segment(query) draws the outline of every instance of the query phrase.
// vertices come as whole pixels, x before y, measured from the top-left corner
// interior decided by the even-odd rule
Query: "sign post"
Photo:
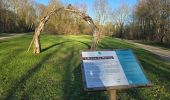
[[[117,98],[116,94],[116,90],[108,90],[109,94],[109,100],[116,100],[116,96]]]
[[[142,67],[131,50],[130,49],[126,49],[124,50],[120,50],[100,51],[85,51],[81,53],[82,67],[82,74],[84,86],[84,89],[87,91],[108,90],[110,100],[116,100],[116,90],[121,89],[133,88],[138,87],[142,87],[151,86],[151,84],[150,82],[145,75]]]

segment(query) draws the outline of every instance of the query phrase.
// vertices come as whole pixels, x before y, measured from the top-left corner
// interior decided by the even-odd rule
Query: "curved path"
[[[10,38],[16,37],[24,35],[24,33],[19,33],[21,34],[8,34],[10,35],[6,34],[0,35],[0,40]]]
[[[159,56],[165,60],[168,61],[170,61],[170,51],[157,47],[143,44],[134,42],[132,41],[127,41],[141,48],[149,51]]]

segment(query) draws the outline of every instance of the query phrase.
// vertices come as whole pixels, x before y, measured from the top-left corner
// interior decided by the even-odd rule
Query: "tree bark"
[[[161,38],[161,43],[164,43],[164,39],[166,35],[164,34]]]
[[[40,53],[41,51],[40,44],[40,40],[38,34],[35,34],[34,40],[34,44],[33,53]]]

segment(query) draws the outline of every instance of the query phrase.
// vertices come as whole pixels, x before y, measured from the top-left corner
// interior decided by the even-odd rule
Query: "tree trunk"
[[[96,29],[93,33],[93,39],[91,47],[91,50],[96,50],[98,42],[99,36],[99,34],[97,30]]]
[[[164,43],[164,37],[167,35],[164,34],[161,38],[161,43]]]
[[[35,34],[34,41],[33,53],[40,53],[41,51],[40,42],[39,35],[37,34]]]
[[[46,21],[42,20],[39,25],[35,31],[35,33],[33,39],[34,44],[33,49],[33,53],[40,53],[41,52],[40,43],[40,38],[39,40],[40,33],[44,26]],[[48,20],[47,18],[46,20]]]

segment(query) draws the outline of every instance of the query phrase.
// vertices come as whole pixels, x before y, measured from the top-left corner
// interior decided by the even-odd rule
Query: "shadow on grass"
[[[103,92],[102,91],[96,92],[85,92],[83,89],[83,85],[81,67],[79,53],[79,51],[76,45],[74,45],[71,47],[67,48],[67,46],[64,45],[64,47],[66,47],[66,52],[68,49],[68,55],[61,60],[61,62],[57,62],[58,65],[63,64],[63,71],[59,72],[62,76],[62,90],[64,94],[62,96],[63,100],[106,100],[108,99],[107,95]],[[44,49],[43,48],[43,52],[48,50],[56,46],[60,46],[59,47],[55,49],[55,50],[48,54],[37,64],[24,75],[12,86],[8,92],[6,99],[13,99],[14,96],[15,98],[15,93],[16,93],[18,89],[24,87],[24,86],[29,78],[33,76],[41,69],[43,64],[47,62],[54,53],[59,52],[60,54],[61,50],[61,49],[64,43],[68,42],[73,43],[71,42],[76,42],[84,45],[90,48],[90,46],[88,43],[80,41],[73,40],[71,41],[64,41],[60,43],[56,43]],[[159,84],[167,85],[167,89],[169,89],[170,88],[167,83],[170,83],[170,82],[167,81],[170,80],[170,77],[168,76],[170,73],[167,71],[163,70],[159,67],[154,66],[152,63],[160,63],[155,61],[153,56],[152,58],[147,58],[148,56],[150,57],[149,53],[135,49],[137,55],[140,56],[140,61],[141,61],[144,68],[147,72],[152,73],[152,75],[154,75],[158,76],[158,80],[162,83],[159,83]],[[140,92],[142,92],[137,90],[139,89],[133,89],[126,92],[131,96],[128,98],[138,99],[139,100],[147,99],[147,96],[141,95]],[[111,47],[118,48],[123,48],[127,46],[128,45],[120,45],[120,43],[116,44],[113,44],[109,42],[109,43],[100,44],[101,47],[99,48],[104,49],[114,49]],[[21,99],[29,99],[27,95],[23,95],[26,96]],[[149,59],[152,61],[148,62],[149,60],[147,59]],[[56,72],[57,74],[57,70],[56,68]],[[153,79],[154,81],[157,79]],[[149,94],[149,93],[150,92],[146,93]],[[121,94],[120,97],[121,99]],[[166,80],[166,84],[165,83]]]
[[[159,65],[155,66],[150,63],[149,62],[149,61],[142,59],[141,58],[141,62],[145,70],[151,72],[149,73],[155,74],[160,82],[161,83],[165,81],[166,80],[170,85],[170,80],[169,82],[170,78],[170,71],[164,69],[164,71],[161,67],[161,65],[157,64]]]
[[[95,92],[90,92],[84,91],[82,77],[81,67],[80,60],[80,58],[78,54],[77,56],[78,50],[77,53],[75,48],[72,48],[70,52],[70,54],[67,60],[65,60],[67,64],[65,67],[65,71],[63,77],[64,75],[63,79],[64,83],[63,92],[64,92],[63,99],[66,100],[107,100],[107,96],[105,95],[103,91]],[[71,58],[71,62],[70,60]]]
[[[8,93],[5,99],[6,100],[13,100],[15,98],[15,94],[20,87],[24,87],[24,85],[25,85],[27,80],[32,77],[35,73],[39,71],[44,63],[49,60],[51,56],[54,56],[52,55],[61,49],[57,49],[52,52],[48,54],[37,64],[33,67],[31,67],[33,68],[29,70],[26,72],[27,73],[22,76],[21,77],[8,91],[7,93]],[[23,99],[28,99],[28,96],[23,96],[22,100]],[[58,45],[60,45],[59,43]]]
[[[65,62],[63,79],[64,85],[63,83],[64,87],[63,90],[65,94],[63,98],[65,99],[63,100],[68,100],[70,98],[74,100],[84,100],[85,99],[80,99],[78,95],[75,93],[81,93],[79,94],[83,97],[81,98],[87,97],[83,95],[88,95],[90,94],[83,91],[82,80],[79,78],[82,76],[79,76],[81,73],[79,67],[81,66],[78,66],[78,69],[75,70],[79,72],[78,76],[77,77],[77,73],[73,82],[71,77],[74,72],[72,72],[73,67],[75,67],[76,60],[79,60],[79,54],[78,50],[76,53],[77,48],[70,48],[68,52],[69,52],[69,56],[67,57],[66,58]],[[39,63],[32,67],[30,68],[33,68],[29,70],[15,82],[14,83],[11,87],[7,92],[7,94],[5,98],[5,100],[11,100],[17,98],[16,95],[15,95],[19,88],[24,88],[25,84],[26,84],[27,80],[34,76],[36,72],[37,73],[42,67],[44,63],[45,64],[54,54],[55,53],[61,51],[59,50],[63,47],[62,43],[63,44],[67,42],[77,42],[82,44],[90,48],[90,45],[84,42],[78,41],[64,41],[60,43],[56,43],[42,50],[43,52],[48,50],[53,47],[58,46],[56,50],[52,51],[52,52],[47,54]],[[23,93],[22,98],[23,99],[29,99],[29,96]],[[98,93],[95,95],[99,96]],[[75,92],[77,91],[81,91],[79,92]],[[88,96],[89,98],[92,96]],[[76,54],[76,58],[75,56]],[[80,79],[77,79],[78,78]]]
[[[87,46],[88,49],[92,48],[90,47],[92,46],[87,43],[80,41],[75,41],[83,44],[86,46]]]
[[[65,42],[56,43],[43,49],[42,48],[41,52],[44,52],[50,49],[51,48],[56,46],[59,45],[63,44],[67,42],[72,42],[70,41],[63,41]]]
[[[0,40],[0,43],[6,43],[10,41],[4,40]]]
[[[69,40],[71,41],[64,41],[60,43],[56,43],[41,50],[41,52],[44,52],[50,49],[51,48],[55,47],[56,45],[60,45],[65,43],[68,42],[74,42],[74,41]],[[75,42],[77,42],[81,43],[88,47],[89,50],[91,47],[89,44],[81,41],[76,41],[75,39]]]

